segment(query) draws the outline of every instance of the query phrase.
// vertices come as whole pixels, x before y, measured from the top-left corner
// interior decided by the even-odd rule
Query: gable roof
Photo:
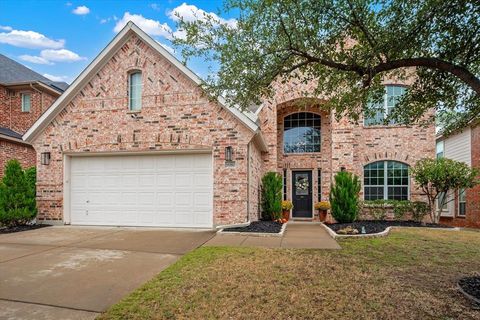
[[[169,52],[137,26],[133,22],[129,21],[126,25],[100,53],[74,81],[71,85],[47,110],[23,136],[24,141],[32,142],[63,109],[88,82],[110,59],[124,44],[132,34],[136,35],[154,49],[182,72],[195,83],[199,85],[203,82],[198,76],[184,65]],[[221,96],[217,100],[220,105],[228,111],[238,120],[250,130],[260,135],[260,144],[263,151],[267,150],[257,122],[257,116],[250,112],[243,112],[238,108],[226,105],[225,101]]]
[[[61,94],[64,91],[68,88],[68,84],[64,82],[59,82],[53,81],[17,62],[1,54],[0,55],[0,83],[6,85],[24,84],[25,83],[40,82]]]

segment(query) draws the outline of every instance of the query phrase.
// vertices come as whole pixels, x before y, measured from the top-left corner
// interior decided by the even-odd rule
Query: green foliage
[[[404,220],[406,214],[411,212],[411,202],[409,201],[393,201],[392,205],[393,207],[394,218],[397,220]]]
[[[411,203],[411,207],[412,219],[417,222],[422,222],[425,216],[429,213],[430,209],[428,203],[420,201],[416,201]]]
[[[268,220],[275,220],[281,218],[282,208],[282,199],[283,179],[281,175],[275,172],[267,172],[262,179],[262,203],[261,201],[262,209],[262,215],[263,219]]]
[[[476,169],[470,167],[465,163],[445,158],[433,159],[426,158],[419,161],[416,164],[411,170],[414,179],[417,184],[423,191],[428,198],[430,209],[430,216],[433,223],[438,223],[440,216],[440,212],[435,209],[435,202],[442,193],[447,194],[453,190],[472,188],[479,183],[478,176],[480,172]],[[446,198],[445,196],[443,202],[440,206],[441,208],[445,204]]]
[[[6,165],[3,179],[0,183],[0,224],[9,227],[27,224],[35,218],[37,212],[35,196],[35,180],[36,170],[31,168],[23,171],[20,164],[17,160],[9,160]]]
[[[361,186],[358,176],[355,175],[349,172],[338,172],[334,178],[334,183],[331,187],[330,196],[331,212],[336,221],[343,223],[347,223],[355,221],[358,216],[360,208],[359,194]]]
[[[174,43],[181,48],[181,53],[186,60],[197,57],[219,66],[219,71],[206,79],[205,88],[214,98],[224,94],[226,101],[246,109],[253,104],[258,104],[266,97],[272,97],[275,92],[274,81],[314,82],[314,79],[321,79],[305,96],[329,96],[330,100],[321,107],[334,111],[338,118],[345,115],[356,121],[363,112],[370,114],[375,114],[375,102],[383,101],[384,90],[382,81],[386,76],[403,80],[409,77],[414,81],[388,117],[399,123],[407,124],[429,120],[424,117],[433,108],[438,116],[444,113],[458,115],[442,121],[448,131],[459,128],[480,116],[480,51],[477,46],[480,41],[480,7],[477,0],[384,1],[368,0],[306,0],[302,1],[280,0],[273,1],[237,0],[226,0],[224,8],[238,16],[235,26],[218,20],[218,16],[206,15],[194,21],[179,19],[179,28],[185,31],[185,37],[175,38]],[[415,67],[416,76],[412,78],[408,67]]]

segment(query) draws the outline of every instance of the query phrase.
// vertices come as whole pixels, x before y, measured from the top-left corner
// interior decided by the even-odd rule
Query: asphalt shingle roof
[[[1,134],[15,138],[20,139],[22,139],[22,135],[8,128],[0,126],[0,134]]]
[[[22,82],[35,81],[39,81],[53,88],[61,91],[65,91],[69,85],[64,82],[56,82],[49,79],[19,63],[1,54],[0,55],[0,83],[8,84],[12,84]]]

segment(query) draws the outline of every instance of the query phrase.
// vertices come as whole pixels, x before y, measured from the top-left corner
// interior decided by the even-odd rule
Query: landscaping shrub
[[[267,172],[262,179],[262,203],[261,201],[262,208],[262,218],[265,220],[275,220],[281,218],[282,208],[282,200],[283,180],[282,176],[277,173],[273,172]]]
[[[9,227],[24,225],[30,222],[35,218],[37,211],[35,197],[35,176],[36,172],[35,169],[31,169],[23,170],[18,160],[9,160],[6,165],[4,177],[0,183],[0,224]]]
[[[330,198],[331,212],[336,221],[340,223],[347,223],[355,221],[357,219],[360,209],[359,193],[361,188],[361,185],[358,176],[346,171],[343,171],[336,174],[334,178],[334,183],[331,187]]]
[[[387,216],[387,212],[388,208],[386,200],[367,200],[369,201],[364,201],[363,206],[363,207],[368,209],[368,214],[375,220],[384,220]]]
[[[394,218],[399,221],[404,220],[406,214],[411,212],[411,202],[407,200],[401,201],[396,200],[398,201],[393,200],[395,201],[391,201],[391,203],[393,207]]]
[[[425,216],[429,214],[430,210],[428,203],[420,201],[416,201],[411,203],[411,205],[412,219],[417,222],[422,222]]]

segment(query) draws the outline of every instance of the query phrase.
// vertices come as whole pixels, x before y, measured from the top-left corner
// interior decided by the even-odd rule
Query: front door
[[[312,171],[292,171],[292,200],[293,204],[292,217],[295,218],[312,218]]]

